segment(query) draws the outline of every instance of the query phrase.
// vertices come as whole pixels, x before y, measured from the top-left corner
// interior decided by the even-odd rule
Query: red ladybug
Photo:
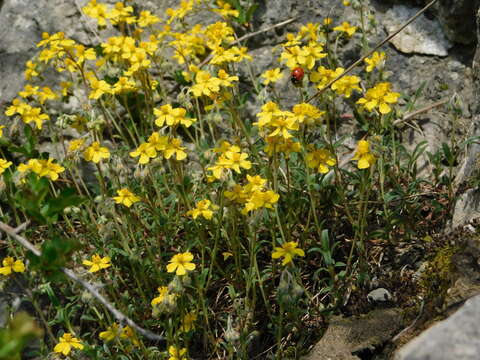
[[[302,81],[304,76],[304,72],[303,68],[299,67],[297,67],[293,69],[291,73],[291,80],[293,84],[297,86],[301,84]]]

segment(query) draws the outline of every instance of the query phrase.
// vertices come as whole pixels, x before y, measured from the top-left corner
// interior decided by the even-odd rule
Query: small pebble
[[[371,291],[367,296],[367,300],[373,302],[384,302],[389,301],[393,298],[389,291],[383,288],[378,288],[376,289]]]

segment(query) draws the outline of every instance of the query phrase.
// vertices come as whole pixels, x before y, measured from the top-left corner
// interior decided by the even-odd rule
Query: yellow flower
[[[62,90],[62,96],[66,97],[71,94],[71,89],[74,83],[66,81],[62,81],[61,83],[60,81],[60,86]]]
[[[298,130],[299,126],[298,122],[296,117],[292,116],[278,116],[273,118],[269,125],[273,130],[268,136],[269,137],[281,136],[285,139],[290,139],[293,135],[290,134],[289,130],[294,131]]]
[[[224,252],[222,253],[224,261],[228,259],[228,258],[233,256],[233,253],[229,252]]]
[[[54,92],[49,87],[45,86],[46,87],[42,87],[41,91],[38,92],[38,99],[39,103],[43,105],[47,100],[54,100],[58,98],[58,95]]]
[[[173,304],[175,299],[175,294],[169,294],[168,287],[166,286],[162,286],[157,289],[159,293],[159,295],[153,299],[152,299],[151,303],[152,307],[162,303]]]
[[[310,75],[310,81],[314,82],[315,83],[319,82],[318,83],[317,87],[320,89],[324,87],[326,85],[331,81],[341,75],[344,71],[344,69],[340,67],[336,68],[335,70],[331,70],[324,67],[325,66],[321,66],[316,70],[318,71],[313,71]]]
[[[271,156],[275,153],[284,153],[285,157],[289,159],[289,154],[293,152],[299,152],[301,149],[301,144],[292,140],[292,138],[286,139],[280,136],[270,137],[265,138],[266,146],[264,147],[264,151]]]
[[[113,198],[117,204],[122,204],[128,207],[131,207],[131,205],[141,200],[141,198],[137,196],[130,191],[126,188],[122,188],[124,189],[117,190],[117,192],[118,196],[114,197]]]
[[[40,74],[39,73],[36,68],[37,66],[37,64],[31,61],[27,61],[26,64],[26,69],[24,75],[26,80],[30,80],[34,77],[36,77]]]
[[[134,157],[139,157],[139,164],[145,164],[149,163],[151,158],[157,157],[157,153],[155,148],[152,144],[148,143],[142,143],[135,151],[131,152],[130,151],[130,156],[136,158]]]
[[[356,102],[366,108],[368,111],[372,111],[376,108],[378,108],[381,114],[389,114],[392,110],[388,104],[393,104],[397,102],[400,95],[399,93],[390,91],[391,84],[387,82],[378,83],[374,88],[368,89],[364,97],[361,98]]]
[[[28,124],[33,121],[38,129],[42,129],[43,123],[43,121],[48,120],[50,119],[49,115],[41,113],[41,108],[37,107],[32,107],[28,105],[23,109],[23,113],[21,113],[22,121]]]
[[[59,339],[60,342],[54,347],[54,352],[61,353],[66,356],[70,353],[72,347],[81,350],[84,348],[84,345],[80,343],[80,340],[74,337],[69,333],[66,333],[61,337]]]
[[[186,214],[192,216],[194,220],[195,219],[200,215],[204,217],[205,219],[209,220],[211,219],[213,215],[213,211],[218,210],[218,206],[211,203],[209,199],[205,199],[200,201],[199,201],[194,209],[188,211]]]
[[[148,139],[148,144],[152,146],[156,151],[163,151],[167,148],[168,142],[168,137],[166,136],[162,136],[157,132],[153,132]]]
[[[217,74],[219,80],[220,78],[220,86],[229,87],[233,86],[232,81],[237,81],[239,80],[238,76],[230,76],[225,70],[221,69],[220,69]]]
[[[12,115],[18,114],[22,115],[31,108],[31,106],[21,100],[17,98],[12,101],[12,105],[7,108],[5,112],[5,115],[10,116],[14,116]]]
[[[168,351],[170,356],[168,360],[185,360],[189,359],[184,355],[187,353],[187,349],[186,348],[178,349],[174,346],[169,346],[169,347]]]
[[[107,341],[111,341],[119,337],[122,330],[119,325],[118,323],[113,323],[112,325],[108,327],[106,331],[100,332],[99,336],[101,340]]]
[[[253,125],[257,125],[260,129],[265,126],[269,124],[275,116],[277,116],[282,113],[278,105],[278,104],[275,103],[271,101],[263,105],[261,109],[262,111],[256,115],[259,119],[258,122],[253,123]]]
[[[309,168],[316,168],[318,172],[324,174],[329,172],[329,166],[333,166],[337,163],[335,159],[330,152],[326,149],[318,149],[310,152],[306,155],[306,163]]]
[[[294,115],[297,120],[301,123],[313,124],[325,114],[325,111],[322,111],[313,105],[306,103],[301,103],[293,106],[292,110]]]
[[[278,81],[283,78],[283,74],[281,72],[280,68],[273,68],[275,69],[270,69],[264,72],[264,73],[260,76],[264,78],[263,83],[264,85],[268,85],[268,84],[277,82]]]
[[[358,164],[357,165],[359,169],[364,169],[368,168],[375,163],[376,160],[373,154],[370,153],[370,148],[369,150],[370,145],[368,141],[364,140],[360,140],[358,143],[356,151],[352,160],[358,160]]]
[[[25,98],[37,96],[39,87],[37,86],[33,86],[29,84],[27,84],[24,86],[24,90],[19,92],[18,94],[22,97]]]
[[[153,15],[150,11],[146,10],[145,11],[141,11],[137,22],[138,26],[143,27],[147,27],[154,24],[158,22],[160,22],[160,20],[157,16]]]
[[[227,22],[220,22],[220,21],[213,24],[207,26],[205,32],[205,36],[207,36],[207,46],[213,50],[217,47],[223,42],[228,43],[232,42],[234,39],[234,29],[230,26],[229,26]]]
[[[154,109],[154,115],[156,116],[155,123],[157,126],[162,127],[165,125],[163,124],[172,125],[174,121],[173,113],[172,115],[173,110],[172,106],[169,104],[164,104],[166,105],[162,105],[159,109],[155,108]]]
[[[3,173],[6,169],[12,165],[12,162],[4,159],[0,158],[0,174],[4,174]]]
[[[180,276],[185,275],[188,271],[192,271],[196,268],[195,264],[191,262],[193,259],[193,255],[189,252],[184,252],[186,253],[181,253],[174,255],[167,266],[167,272],[171,273],[172,272],[176,272],[176,275]]]
[[[285,37],[286,37],[286,42],[281,45],[285,48],[286,48],[298,45],[302,44],[301,43],[301,37],[292,33],[287,33]]]
[[[351,25],[347,22],[343,22],[342,25],[338,26],[333,28],[334,31],[340,31],[345,33],[349,35],[347,36],[351,36],[356,32],[357,28],[356,26],[349,26]]]
[[[93,273],[106,268],[110,267],[111,265],[110,261],[111,261],[110,257],[99,257],[101,256],[97,254],[93,254],[91,262],[90,260],[86,260],[82,261],[83,265],[90,266],[90,268],[87,272]]]
[[[76,140],[72,140],[69,145],[68,150],[69,153],[74,152],[81,148],[84,144],[85,143],[85,139],[74,139]]]
[[[319,24],[317,23],[309,23],[307,24],[302,26],[299,31],[298,34],[302,39],[305,39],[313,41],[317,41],[318,39],[318,34]]]
[[[232,48],[228,49],[228,50],[224,48],[221,46],[216,46],[213,51],[213,55],[214,55],[210,62],[212,64],[219,66],[225,63],[230,62],[235,62],[236,60],[236,55]]]
[[[89,99],[93,99],[98,100],[102,95],[106,94],[110,94],[114,92],[112,86],[105,81],[103,80],[99,80],[94,77],[89,78],[91,89],[92,89],[89,95]]]
[[[194,0],[182,0],[178,9],[168,8],[166,11],[166,13],[169,17],[167,24],[170,24],[173,20],[177,18],[179,19],[183,19],[187,14],[193,10]]]
[[[359,77],[355,76],[345,76],[334,83],[333,83],[331,87],[336,93],[340,95],[344,95],[347,99],[348,98],[350,97],[353,90],[356,90],[361,91],[361,88],[357,85],[359,84],[361,80]]]
[[[378,53],[379,52],[374,52],[371,57],[364,60],[367,65],[366,70],[367,72],[371,72],[375,68],[380,67],[383,65],[385,58],[385,54],[384,52]]]
[[[186,115],[187,112],[185,108],[172,108],[171,104],[167,104],[160,107],[160,109],[154,109],[154,115],[156,116],[155,123],[158,127],[163,127],[164,125],[173,126],[181,124],[187,127],[192,126],[190,125],[197,120],[193,118],[187,118]]]
[[[272,253],[272,258],[275,259],[279,259],[277,258],[283,257],[282,265],[285,265],[291,262],[295,256],[301,256],[301,257],[305,256],[305,252],[301,249],[297,248],[299,243],[295,242],[291,241],[292,242],[286,242],[281,245],[281,247],[275,247],[274,251]]]
[[[273,204],[277,203],[279,199],[279,195],[273,191],[270,190],[266,191],[253,191],[246,203],[244,209],[241,211],[244,215],[251,211],[256,210],[263,207],[266,208],[273,209]]]
[[[316,60],[321,59],[327,56],[327,54],[322,52],[323,50],[323,45],[313,41],[312,41],[306,46],[302,46],[301,50],[297,59],[300,65],[304,66],[310,70],[314,67]]]
[[[220,88],[221,80],[215,77],[213,77],[206,71],[200,70],[196,73],[195,80],[196,83],[189,89],[195,97],[199,97],[203,95],[209,96],[213,93],[219,92]]]
[[[122,3],[121,2],[117,2],[114,6],[107,14],[107,18],[110,19],[110,20],[112,24],[116,25],[123,22],[129,24],[135,23],[136,19],[133,15],[132,17],[133,10],[133,6],[126,6]]]
[[[232,9],[232,5],[228,3],[227,3],[223,0],[217,0],[216,2],[220,9],[212,9],[212,11],[216,12],[225,17],[231,16],[234,17],[238,17],[239,15],[239,11],[237,10]]]
[[[247,160],[249,154],[241,152],[239,147],[235,145],[231,146],[224,145],[229,143],[225,142],[221,145],[225,146],[224,151],[219,158],[214,166],[207,168],[208,171],[212,171],[214,178],[219,179],[222,177],[223,171],[225,169],[231,169],[238,173],[241,173],[241,168],[247,169],[247,170],[251,168],[251,162]]]
[[[194,324],[197,319],[197,315],[193,312],[189,312],[184,316],[182,320],[182,324],[180,328],[180,330],[184,332],[188,332],[193,329],[194,329]]]
[[[99,26],[106,26],[107,13],[107,9],[106,5],[101,3],[97,4],[97,0],[91,0],[86,6],[82,8],[82,10],[85,14],[86,15],[97,20]]]
[[[127,325],[121,331],[120,338],[129,340],[136,346],[138,346],[140,343],[134,331],[131,327]]]
[[[54,181],[55,181],[59,178],[59,174],[65,170],[65,168],[57,164],[53,163],[53,159],[47,159],[49,160],[41,159],[31,159],[25,164],[20,164],[18,167],[19,172],[23,173],[30,170],[37,174],[38,176],[43,177],[47,177]]]
[[[84,151],[84,156],[85,160],[95,162],[93,163],[97,163],[99,162],[103,159],[107,159],[110,157],[110,153],[108,148],[106,147],[101,147],[99,142],[97,141],[93,143]]]
[[[25,271],[25,267],[24,263],[20,260],[16,260],[12,257],[7,257],[3,259],[2,263],[3,267],[0,267],[0,274],[5,275],[5,276],[9,275],[13,272],[23,272]]]
[[[113,93],[118,94],[133,91],[137,89],[137,87],[134,81],[130,78],[122,76],[118,80],[114,85],[113,88]]]
[[[185,147],[181,146],[182,142],[182,140],[181,139],[173,138],[166,145],[166,147],[163,153],[164,156],[167,160],[175,154],[176,156],[176,160],[180,161],[186,159],[187,155],[185,151]]]
[[[326,53],[323,53],[323,45],[312,41],[308,45],[300,47],[298,46],[293,46],[285,48],[285,51],[281,53],[280,58],[285,61],[287,66],[291,69],[300,66],[308,68],[309,70],[313,68],[316,60],[326,57]]]

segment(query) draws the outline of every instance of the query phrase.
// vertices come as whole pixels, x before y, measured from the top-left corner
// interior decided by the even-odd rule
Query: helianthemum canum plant
[[[3,202],[14,206],[12,211],[2,211],[3,221],[19,223],[31,218],[30,228],[47,258],[31,262],[48,277],[60,266],[76,268],[88,281],[93,281],[118,309],[166,339],[162,344],[149,341],[126,324],[117,323],[108,312],[76,288],[50,286],[47,278],[27,280],[31,283],[40,282],[62,315],[43,323],[50,335],[41,351],[67,355],[84,352],[88,358],[168,359],[209,358],[286,358],[283,351],[294,344],[302,350],[304,321],[327,313],[339,306],[343,295],[368,272],[368,241],[377,229],[390,229],[389,240],[418,221],[409,207],[410,217],[397,217],[386,195],[410,179],[402,169],[405,160],[396,150],[400,139],[394,128],[400,95],[382,73],[389,59],[380,51],[365,59],[365,67],[347,75],[338,55],[342,44],[358,40],[359,25],[323,19],[318,23],[300,24],[273,53],[274,69],[257,69],[245,41],[239,41],[254,8],[233,1],[183,0],[164,14],[154,14],[129,1],[108,5],[92,0],[82,8],[83,14],[97,21],[100,37],[87,47],[61,33],[43,33],[38,55],[26,63],[25,79],[29,82],[4,111],[10,123],[2,128],[0,169],[4,179]],[[25,271],[20,249],[12,244],[0,270],[2,277]],[[76,111],[59,116],[52,110],[55,103],[74,97],[80,105]],[[357,133],[341,134],[339,121],[344,113],[353,113]],[[59,154],[40,152],[37,145],[40,139],[48,136],[59,148]],[[210,24],[189,25],[189,16],[205,11]],[[44,84],[42,73],[50,68],[58,73],[59,83]],[[245,97],[258,108],[255,114],[245,113]],[[108,28],[117,34],[102,39],[102,30]],[[288,100],[284,95],[285,87],[290,87]],[[341,75],[328,89],[324,87]]]

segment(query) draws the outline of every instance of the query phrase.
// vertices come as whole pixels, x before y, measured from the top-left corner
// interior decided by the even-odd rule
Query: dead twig
[[[431,104],[419,109],[405,115],[400,119],[395,120],[393,123],[394,127],[401,123],[406,122],[420,114],[427,112],[432,109],[439,106],[443,105],[446,103],[448,103],[449,99],[444,99],[432,104]]]
[[[141,327],[132,320],[117,309],[104,296],[100,294],[92,284],[82,279],[76,274],[72,270],[62,267],[61,270],[66,276],[78,283],[88,291],[103,305],[109,310],[116,320],[123,324],[126,324],[148,339],[155,341],[164,341],[165,338]],[[21,225],[15,229],[4,223],[0,222],[0,230],[2,230],[11,237],[27,249],[37,256],[41,256],[41,251],[36,248],[35,246],[22,236],[18,235],[18,232],[24,230],[28,224],[28,222]]]

